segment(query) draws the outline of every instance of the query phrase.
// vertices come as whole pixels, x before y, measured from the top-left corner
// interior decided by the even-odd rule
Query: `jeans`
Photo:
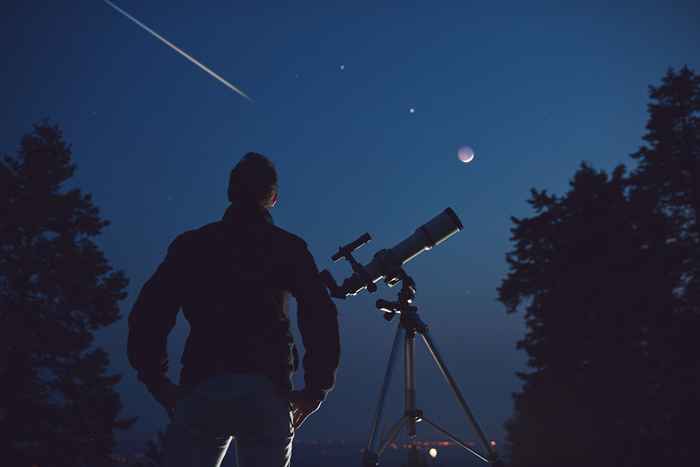
[[[236,464],[240,467],[289,467],[294,433],[289,402],[277,394],[271,380],[262,374],[219,374],[199,384],[178,400],[174,415],[166,431],[164,446],[164,467],[219,467],[223,461],[231,441],[235,440]]]

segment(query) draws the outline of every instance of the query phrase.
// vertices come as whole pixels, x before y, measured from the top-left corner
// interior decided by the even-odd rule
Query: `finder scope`
[[[457,232],[463,229],[463,225],[457,215],[451,208],[447,208],[428,222],[416,229],[414,233],[390,249],[384,249],[377,252],[370,263],[365,266],[360,265],[352,256],[352,252],[371,240],[370,234],[366,233],[354,241],[339,248],[338,252],[331,257],[334,262],[345,257],[350,263],[354,273],[339,286],[328,270],[321,271],[321,278],[333,297],[343,299],[351,295],[355,295],[366,288],[370,293],[376,290],[375,283],[383,279],[390,287],[396,284],[400,279],[401,266],[423,252],[441,243]]]

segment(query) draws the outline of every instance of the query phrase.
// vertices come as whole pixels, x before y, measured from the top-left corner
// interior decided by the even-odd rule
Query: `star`
[[[343,71],[345,69],[345,65],[341,64],[340,66],[340,70]]]
[[[415,108],[409,108],[409,113],[414,114],[415,112]]]

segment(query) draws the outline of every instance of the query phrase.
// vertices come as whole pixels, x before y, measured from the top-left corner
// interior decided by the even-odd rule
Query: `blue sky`
[[[505,254],[510,248],[510,217],[531,215],[526,200],[532,187],[563,193],[581,160],[603,169],[633,162],[627,156],[639,147],[645,124],[648,85],[658,83],[669,66],[699,68],[698,6],[692,2],[491,2],[332,3],[202,2],[116,1],[120,6],[252,96],[253,103],[244,100],[98,0],[66,2],[4,2],[0,31],[0,49],[4,57],[0,151],[10,154],[33,122],[47,116],[62,126],[79,168],[74,182],[89,193],[112,224],[98,241],[116,268],[124,270],[132,282],[121,310],[126,318],[137,292],[162,258],[169,242],[180,232],[219,219],[225,207],[228,170],[246,151],[258,151],[274,159],[280,174],[280,202],[272,213],[278,225],[306,238],[320,268],[330,267],[339,280],[349,269],[344,265],[331,265],[329,258],[338,245],[369,231],[375,240],[357,253],[366,262],[376,250],[392,246],[449,205],[461,217],[465,230],[406,266],[418,283],[417,304],[486,433],[499,441],[512,407],[511,395],[519,386],[513,372],[524,369],[525,356],[514,347],[524,331],[522,315],[506,315],[495,291],[506,272]],[[373,297],[365,294],[340,303],[343,355],[335,392],[299,433],[301,439],[344,439],[359,443],[365,440],[394,330],[373,308],[374,299],[392,297],[397,290],[382,288]],[[110,352],[114,371],[125,374],[119,387],[127,415],[143,417],[134,431],[145,434],[162,427],[166,416],[136,381],[125,355],[126,319],[99,333],[98,343]],[[419,345],[419,402],[431,417],[472,439],[439,375]],[[181,316],[170,338],[172,377],[176,377],[188,323]],[[457,148],[472,145],[477,157],[469,166],[457,161]],[[398,379],[389,413],[399,417],[401,392]]]

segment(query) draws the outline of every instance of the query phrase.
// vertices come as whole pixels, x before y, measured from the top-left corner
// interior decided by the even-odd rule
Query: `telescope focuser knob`
[[[375,306],[381,311],[387,313],[395,313],[398,311],[398,307],[396,303],[392,302],[382,299],[378,299]]]
[[[376,302],[376,308],[383,312],[383,316],[386,321],[391,321],[395,316],[398,312],[398,308],[396,303],[392,302],[382,299],[378,299]]]
[[[367,289],[369,293],[374,293],[377,289],[377,285],[370,281],[365,285],[367,285]]]

